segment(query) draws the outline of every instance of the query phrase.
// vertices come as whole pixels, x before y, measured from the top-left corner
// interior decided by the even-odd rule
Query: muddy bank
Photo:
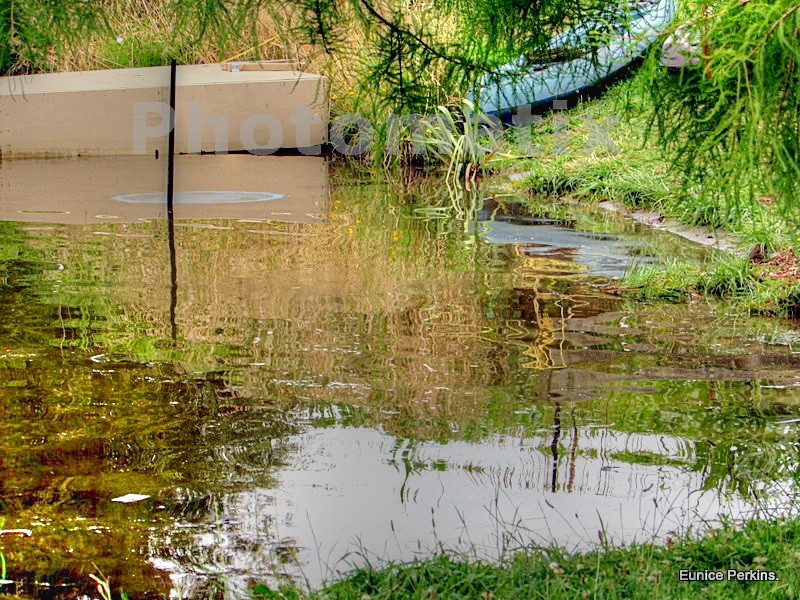
[[[665,217],[659,211],[645,210],[628,211],[625,207],[609,201],[605,201],[593,205],[601,209],[616,212],[621,212],[636,221],[654,228],[670,232],[695,243],[733,253],[741,254],[740,243],[736,236],[723,230],[713,229],[706,227],[687,225],[675,219]]]

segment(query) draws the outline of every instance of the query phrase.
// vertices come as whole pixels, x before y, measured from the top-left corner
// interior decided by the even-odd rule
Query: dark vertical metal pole
[[[170,280],[171,284],[170,295],[170,314],[171,336],[174,342],[177,338],[176,312],[177,300],[177,273],[175,243],[174,212],[174,192],[175,128],[176,80],[176,60],[172,58],[170,68],[170,125],[168,141],[167,203],[168,233],[170,264]]]
[[[552,469],[551,491],[556,493],[557,487],[558,464],[559,458],[559,452],[558,445],[560,440],[561,430],[561,407],[560,402],[555,402],[554,425],[554,436],[551,445],[551,451],[553,456]]]

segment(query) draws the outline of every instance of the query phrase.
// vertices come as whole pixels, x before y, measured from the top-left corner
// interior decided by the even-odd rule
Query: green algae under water
[[[12,592],[40,597],[78,597],[95,587],[87,574],[101,572],[133,598],[243,596],[253,581],[323,581],[359,562],[358,551],[375,560],[406,560],[445,547],[490,560],[532,541],[586,550],[598,541],[598,531],[615,544],[659,538],[719,520],[792,510],[800,418],[799,334],[791,324],[726,314],[724,307],[636,305],[605,294],[603,288],[633,262],[696,249],[617,220],[532,219],[478,197],[485,209],[451,218],[413,209],[431,202],[422,192],[338,178],[332,185],[324,178],[312,197],[284,194],[303,210],[248,205],[241,214],[179,220],[176,227],[177,301],[174,310],[177,340],[171,339],[169,258],[165,223],[156,215],[114,214],[113,202],[80,220],[64,195],[26,211],[7,209],[19,198],[19,184],[0,189],[0,331],[0,513],[5,529],[31,529],[32,536],[0,534]],[[90,160],[73,164],[85,178],[100,164]],[[149,496],[134,504],[111,501],[127,493]]]

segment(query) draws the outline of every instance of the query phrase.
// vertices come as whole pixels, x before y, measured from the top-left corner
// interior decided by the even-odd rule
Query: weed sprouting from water
[[[0,552],[0,580],[6,581],[7,575],[7,566],[6,559],[4,553]],[[0,517],[0,530],[3,530],[5,525],[5,517]]]
[[[475,184],[476,178],[493,153],[499,150],[500,139],[498,137],[497,125],[486,115],[474,112],[474,105],[465,100],[459,111],[455,114],[445,107],[439,107],[437,117],[426,124],[427,136],[425,140],[426,147],[446,166],[446,180],[456,186],[460,186],[462,179],[464,187],[468,189]]]

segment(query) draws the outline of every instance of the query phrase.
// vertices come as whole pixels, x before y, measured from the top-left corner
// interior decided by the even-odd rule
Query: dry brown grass
[[[287,38],[286,33],[298,20],[297,15],[273,14],[263,8],[256,19],[248,19],[234,35],[211,26],[201,38],[195,34],[202,29],[197,19],[184,16],[182,20],[169,0],[103,0],[106,27],[84,40],[49,49],[44,64],[33,66],[23,62],[16,65],[9,72],[28,72],[32,69],[50,72],[99,70],[167,64],[173,56],[181,64],[205,64],[237,60],[266,60],[289,58],[301,60],[306,71],[325,74],[331,81],[332,96],[344,102],[355,97],[356,82],[364,33],[353,28],[337,53],[330,56],[314,45],[304,45]]]
[[[89,70],[130,67],[152,62],[156,57],[154,52],[161,51],[165,60],[171,55],[186,63],[206,63],[221,62],[238,55],[244,60],[255,60],[283,58],[289,55],[289,50],[282,41],[280,27],[265,11],[261,11],[257,20],[250,22],[236,35],[227,37],[224,41],[212,31],[198,42],[188,31],[187,24],[197,29],[197,23],[182,23],[172,5],[167,0],[104,0],[107,30],[92,36],[81,44],[75,44],[58,53],[51,53],[51,69],[57,71]]]
[[[788,285],[796,285],[800,280],[800,265],[793,249],[785,249],[776,253],[769,257],[764,257],[760,260],[753,257],[752,262],[761,266],[761,277],[782,281]]]
[[[72,71],[123,68],[167,64],[173,56],[181,64],[213,63],[231,60],[263,60],[290,58],[302,61],[306,71],[324,74],[329,77],[332,103],[335,111],[340,113],[363,111],[370,105],[369,94],[363,94],[363,76],[372,58],[366,41],[369,35],[381,35],[380,31],[368,32],[354,20],[343,36],[337,39],[335,52],[327,53],[321,47],[301,43],[286,33],[300,23],[301,15],[284,12],[276,13],[273,8],[260,10],[258,17],[245,19],[231,36],[229,27],[210,25],[201,38],[198,34],[202,28],[197,18],[190,15],[179,16],[170,0],[102,0],[107,27],[85,39],[48,52],[45,64],[36,66],[36,70],[53,71]],[[457,27],[455,17],[443,18],[436,13],[433,3],[419,2],[410,7],[406,15],[409,23],[423,21],[434,26],[436,34],[444,41],[454,35]],[[423,74],[426,81],[437,82],[442,74],[433,69]],[[12,71],[22,72],[30,70],[31,65],[19,64]],[[389,10],[379,2],[378,9]]]

